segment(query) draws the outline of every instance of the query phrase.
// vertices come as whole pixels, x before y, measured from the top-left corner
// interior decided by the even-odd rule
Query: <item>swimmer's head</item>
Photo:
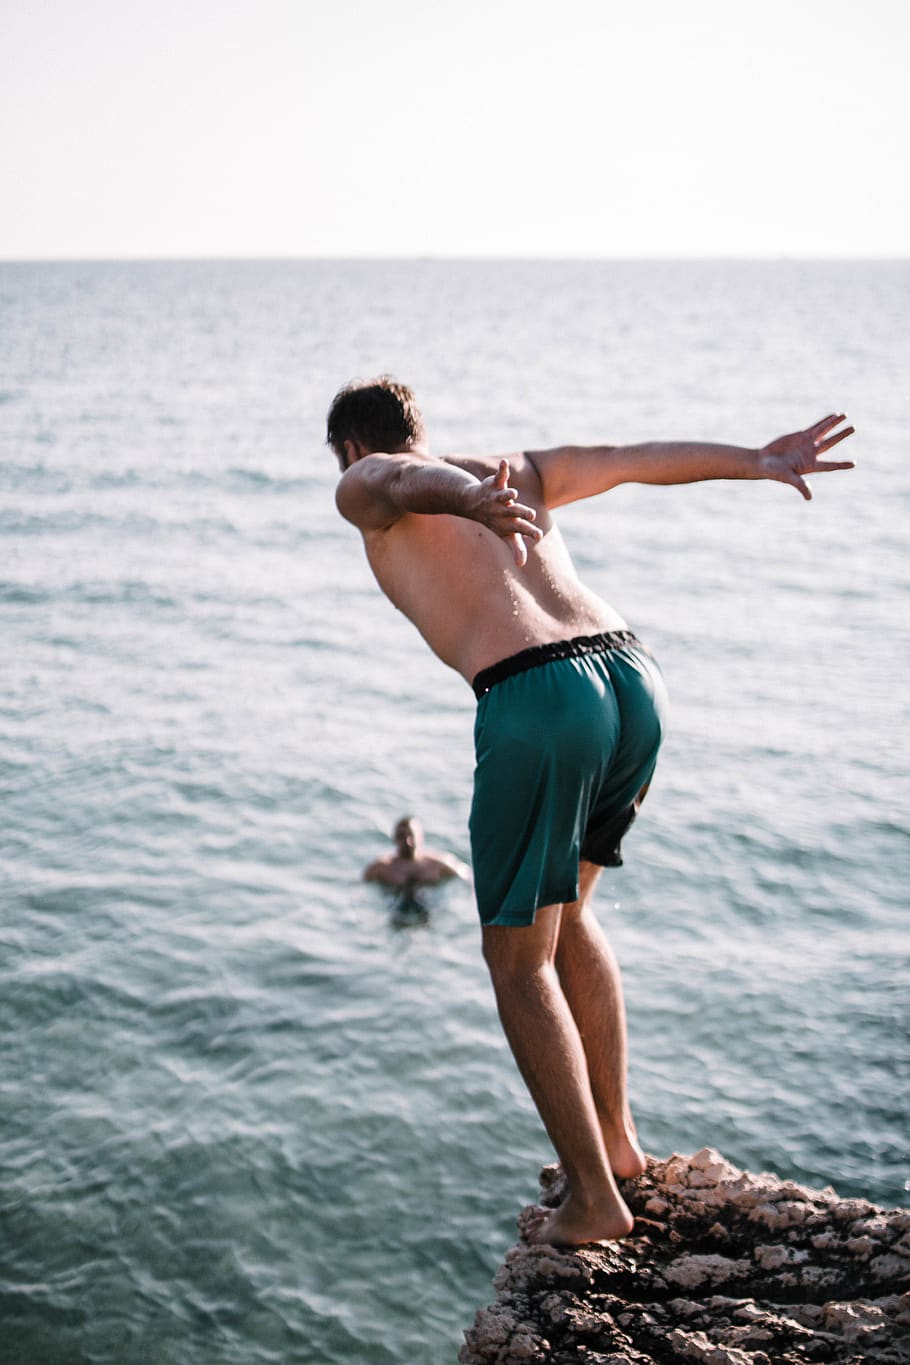
[[[414,856],[422,840],[422,829],[419,821],[411,816],[405,816],[400,819],[394,827],[392,834],[399,856],[406,858]]]
[[[380,452],[395,454],[415,447],[427,439],[424,424],[412,390],[388,376],[382,376],[377,379],[351,382],[338,392],[333,401],[327,417],[327,441],[334,451],[344,470],[352,461],[350,449],[346,449],[346,443],[354,443],[366,454]]]

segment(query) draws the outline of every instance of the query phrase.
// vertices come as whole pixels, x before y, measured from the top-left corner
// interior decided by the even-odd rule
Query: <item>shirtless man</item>
[[[451,854],[427,848],[423,842],[423,830],[419,821],[412,816],[404,816],[396,824],[391,834],[397,851],[367,865],[363,873],[363,880],[377,882],[396,891],[411,893],[422,887],[431,887],[456,877],[466,878],[470,875],[467,866]]]
[[[651,781],[664,722],[665,696],[659,668],[616,611],[581,583],[550,511],[562,505],[605,492],[623,483],[680,484],[710,479],[773,479],[812,497],[804,476],[853,466],[819,458],[853,431],[836,415],[756,449],[696,442],[558,448],[499,457],[431,456],[422,419],[410,390],[384,378],[349,386],[337,395],[328,416],[328,438],[343,472],[335,495],[340,512],[361,531],[370,565],[385,595],[414,623],[436,655],[462,675],[478,696],[474,793],[470,822],[473,867],[483,944],[504,1031],[567,1177],[568,1196],[556,1211],[539,1211],[528,1232],[533,1241],[567,1245],[620,1238],[630,1233],[634,1220],[615,1183],[646,1168],[626,1096],[626,1028],[619,968],[590,907],[600,867],[620,862],[619,843]]]

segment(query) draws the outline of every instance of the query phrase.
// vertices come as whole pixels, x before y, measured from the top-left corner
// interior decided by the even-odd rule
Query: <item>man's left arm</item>
[[[853,468],[853,461],[830,461],[819,458],[855,431],[852,426],[835,430],[846,420],[842,414],[829,416],[802,431],[782,436],[759,449],[700,442],[651,442],[630,446],[562,447],[553,450],[527,453],[540,476],[545,504],[551,508],[595,495],[627,482],[667,485],[726,479],[769,479],[793,485],[807,501],[812,495],[805,476]]]

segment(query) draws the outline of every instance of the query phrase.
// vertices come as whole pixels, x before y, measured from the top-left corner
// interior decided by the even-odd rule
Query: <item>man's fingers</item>
[[[516,534],[536,542],[542,538],[542,533],[539,528],[528,522],[520,518],[513,521],[509,521],[502,534],[509,535]]]
[[[513,501],[516,495],[515,490],[507,489],[500,491],[497,497],[500,506],[496,508],[493,515],[497,518],[504,517],[508,519],[510,523],[504,533],[508,533],[517,529],[521,534],[531,533],[538,539],[540,534],[532,524],[536,521],[536,510],[532,507]],[[523,522],[522,526],[516,525]]]
[[[523,568],[526,564],[528,559],[528,546],[526,542],[531,542],[535,543],[542,538],[542,533],[539,528],[526,521],[519,519],[514,522],[510,521],[507,530],[502,533],[504,537],[510,544],[516,565]]]
[[[854,462],[850,461],[832,462],[834,461],[818,461],[815,466],[813,472],[827,472],[852,469],[855,468]]]
[[[508,537],[511,543],[514,559],[517,567],[524,567],[527,562],[528,554],[526,545],[520,534],[513,534]]]
[[[532,507],[517,503],[514,499],[516,495],[514,490],[504,490],[499,499],[504,505],[503,510],[508,514],[520,517],[532,521],[536,520],[536,510]]]
[[[816,441],[816,451],[821,454],[830,449],[835,445],[849,436],[854,434],[855,428],[850,426],[840,431],[835,433],[823,440]],[[837,422],[844,419],[838,418]]]
[[[528,558],[528,542],[535,543],[542,538],[542,531],[534,524],[537,514],[535,508],[518,502],[518,490],[507,485],[510,471],[508,459],[501,459],[496,473],[484,481],[493,494],[493,505],[487,507],[487,512],[483,519],[489,528],[509,542],[517,567],[524,567]]]
[[[830,414],[813,425],[808,429],[811,434],[816,435],[823,435],[834,426],[845,420],[845,415]]]

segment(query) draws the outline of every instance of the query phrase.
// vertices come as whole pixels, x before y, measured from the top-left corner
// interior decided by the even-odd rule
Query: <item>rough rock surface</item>
[[[775,1365],[779,1362],[875,1362],[910,1365],[910,1209],[885,1211],[861,1199],[839,1199],[831,1188],[814,1191],[771,1175],[740,1171],[708,1147],[690,1157],[674,1156],[664,1163],[650,1158],[646,1174],[620,1187],[637,1220],[632,1236],[620,1243],[587,1246],[576,1251],[517,1243],[494,1279],[498,1302],[478,1312],[459,1355],[460,1365],[634,1365],[677,1361],[692,1365]],[[541,1176],[544,1204],[558,1205],[564,1190],[559,1168],[546,1167]]]

